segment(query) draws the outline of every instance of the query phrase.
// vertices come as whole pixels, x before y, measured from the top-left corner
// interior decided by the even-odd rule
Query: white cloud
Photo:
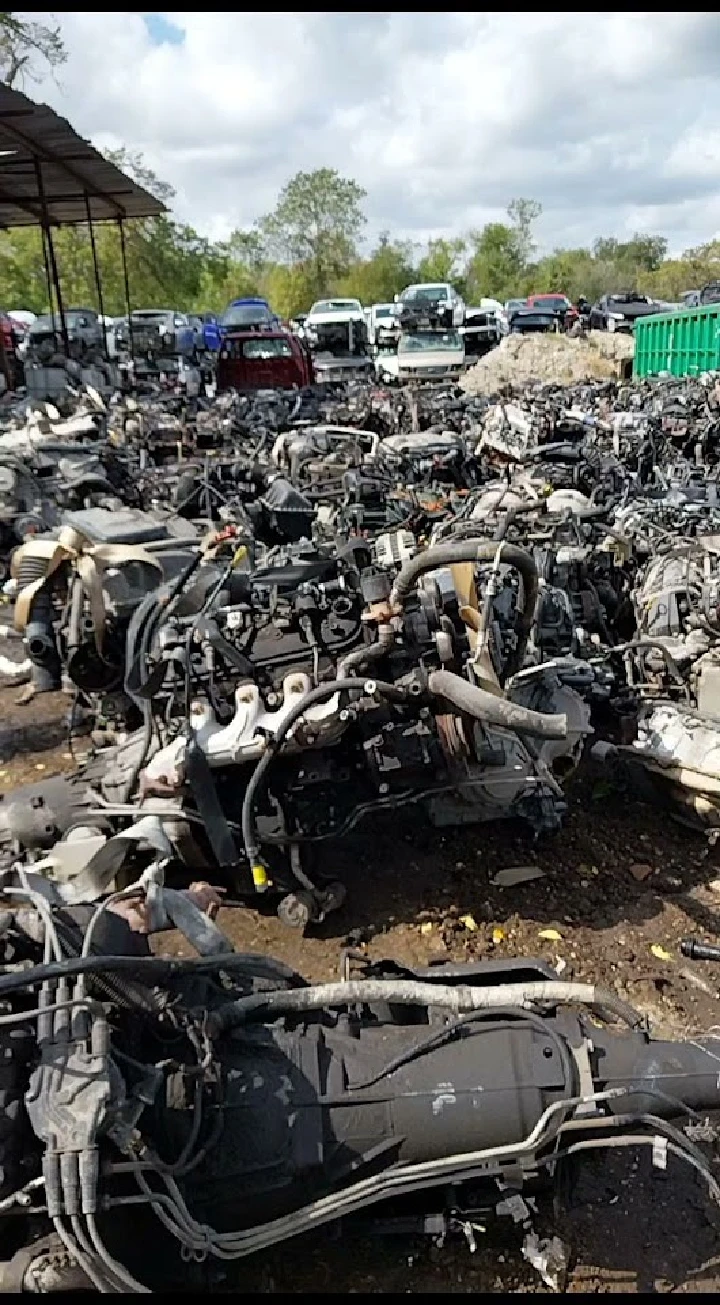
[[[176,212],[214,239],[270,210],[281,187],[297,171],[328,165],[358,180],[366,190],[370,233],[385,229],[419,240],[442,231],[457,232],[501,216],[510,197],[524,195],[540,200],[545,210],[537,231],[544,246],[587,243],[599,234],[626,235],[637,229],[665,232],[675,250],[715,236],[720,216],[720,17],[710,12],[559,13],[362,12],[162,13],[149,26],[141,13],[66,13],[58,16],[70,58],[55,82],[49,77],[26,90],[68,117],[77,130],[101,146],[123,144],[143,152],[149,164],[177,189]],[[157,42],[167,23],[185,36],[180,43]]]

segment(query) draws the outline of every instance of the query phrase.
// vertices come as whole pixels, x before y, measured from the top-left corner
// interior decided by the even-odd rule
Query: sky
[[[522,195],[540,201],[544,211],[535,231],[541,250],[589,244],[598,235],[630,236],[635,231],[665,234],[674,253],[720,234],[720,15],[709,12],[507,12],[270,12],[73,12],[56,15],[70,57],[62,68],[22,87],[33,99],[49,103],[99,148],[126,146],[142,153],[147,163],[176,189],[175,213],[203,234],[217,240],[271,210],[283,185],[298,171],[330,166],[364,186],[369,239],[384,230],[420,242],[502,220],[509,199]]]

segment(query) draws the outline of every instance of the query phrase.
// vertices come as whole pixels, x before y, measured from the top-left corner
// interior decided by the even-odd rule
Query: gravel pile
[[[469,393],[493,395],[506,385],[523,385],[535,381],[570,385],[589,379],[604,380],[618,377],[620,364],[633,358],[634,340],[628,335],[594,331],[583,337],[576,338],[555,333],[512,334],[504,338],[500,345],[482,358],[462,379],[460,386]]]

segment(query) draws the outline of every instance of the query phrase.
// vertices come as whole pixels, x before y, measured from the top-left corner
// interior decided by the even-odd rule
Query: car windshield
[[[550,309],[565,308],[569,306],[569,301],[565,296],[557,295],[539,295],[529,297],[528,303],[532,306],[546,307]]]
[[[402,336],[399,345],[399,352],[404,353],[428,351],[463,351],[463,345],[459,332],[453,331],[444,332],[409,334]]]
[[[361,306],[359,301],[354,299],[331,299],[333,300],[319,301],[312,305],[309,315],[314,315],[338,312],[354,312],[361,311]]]
[[[272,323],[275,319],[268,306],[260,303],[250,304],[231,304],[225,311],[220,320],[220,325],[229,327],[234,326],[240,327],[260,323]]]
[[[506,306],[506,311],[513,311],[526,306],[526,301],[518,298],[507,301]]]
[[[268,360],[280,357],[287,358],[292,356],[292,350],[288,341],[277,337],[257,338],[243,341],[242,346],[243,356],[248,359],[257,360]]]
[[[622,310],[630,306],[649,306],[652,302],[649,297],[643,295],[638,293],[629,293],[613,295],[608,297],[608,306],[612,309],[616,307]]]
[[[447,298],[447,287],[443,285],[430,285],[422,286],[410,287],[403,297],[407,301],[432,302]]]
[[[394,313],[393,305],[387,305],[375,309],[375,317],[378,319],[384,319],[392,317]]]

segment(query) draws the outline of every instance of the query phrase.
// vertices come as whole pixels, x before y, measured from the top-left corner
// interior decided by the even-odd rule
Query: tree
[[[365,304],[388,302],[416,278],[413,266],[413,247],[410,242],[392,241],[389,232],[381,234],[377,245],[368,258],[354,263],[345,277],[338,283],[337,288],[340,293],[359,298]]]
[[[597,298],[602,291],[598,289],[595,280],[596,265],[589,249],[557,249],[551,254],[540,260],[534,271],[533,288],[538,293],[558,292],[566,293],[574,302],[582,295],[590,299]]]
[[[483,296],[494,297],[503,300],[519,294],[526,267],[518,242],[517,232],[506,223],[488,223],[480,232],[471,233],[470,240],[474,248],[467,271],[467,294],[472,299],[478,299]]]
[[[67,61],[67,55],[59,27],[40,22],[21,19],[15,12],[0,13],[0,81],[11,87],[25,78],[36,82],[47,64],[53,71]],[[48,13],[45,18],[53,18]]]
[[[512,199],[508,205],[507,212],[515,236],[518,255],[523,264],[527,267],[534,249],[534,242],[532,230],[533,223],[542,215],[542,205],[537,201],[521,197]]]
[[[282,190],[275,210],[260,221],[259,228],[270,250],[279,260],[293,265],[302,264],[312,269],[312,293],[317,296],[327,293],[333,280],[346,274],[356,254],[357,242],[365,221],[361,206],[366,193],[355,181],[342,177],[335,169],[323,168],[310,173],[301,172],[291,179]]]
[[[418,264],[417,275],[419,281],[436,282],[456,282],[464,276],[461,261],[466,255],[467,243],[464,238],[447,239],[440,237],[429,240],[426,252]]]
[[[262,237],[259,231],[255,229],[244,231],[239,229],[232,232],[229,239],[223,247],[231,262],[238,263],[256,275],[260,274],[266,262],[266,253]]]

